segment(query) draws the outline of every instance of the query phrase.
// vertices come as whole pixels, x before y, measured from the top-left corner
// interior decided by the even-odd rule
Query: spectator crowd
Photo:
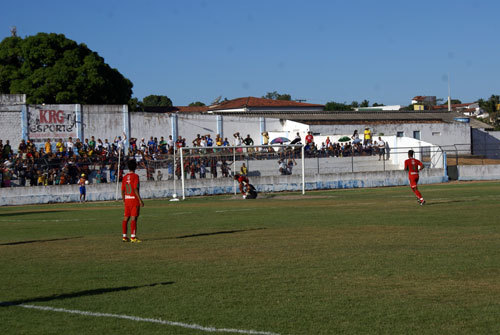
[[[124,135],[115,137],[112,141],[97,139],[93,136],[82,141],[78,138],[59,139],[53,143],[50,138],[37,145],[31,140],[22,140],[15,151],[7,139],[4,144],[0,138],[0,187],[23,186],[38,186],[76,184],[83,173],[93,183],[115,182],[121,179],[126,160],[134,157],[138,163],[138,169],[145,169],[147,180],[162,180],[164,176],[159,169],[167,169],[169,178],[181,178],[182,171],[178,154],[174,155],[180,147],[187,147],[187,139],[181,136],[174,140],[171,134],[168,138],[152,136],[148,139],[129,138],[129,147],[125,148],[127,137]],[[190,143],[191,149],[184,152],[183,167],[185,179],[231,177],[233,158],[238,160],[251,159],[278,159],[280,174],[291,174],[296,158],[300,158],[300,147],[294,147],[293,144],[303,144],[299,134],[289,145],[282,145],[277,148],[269,145],[269,134],[263,131],[264,147],[254,148],[254,141],[249,134],[244,138],[237,131],[230,142],[227,137],[223,138],[218,134],[213,139],[210,134],[204,135],[198,134]],[[356,130],[352,137],[343,142],[332,142],[329,137],[319,146],[315,143],[313,134],[309,132],[305,138],[304,148],[306,157],[347,157],[353,155],[375,155],[385,151],[385,144],[379,136],[380,143],[371,141],[371,134],[361,142]],[[247,169],[245,165],[240,174],[247,175]]]

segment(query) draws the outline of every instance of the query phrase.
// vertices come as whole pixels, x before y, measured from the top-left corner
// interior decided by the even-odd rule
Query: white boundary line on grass
[[[144,322],[155,323],[164,325],[175,326],[209,332],[217,332],[232,333],[256,335],[281,335],[273,332],[251,330],[233,329],[221,328],[207,327],[195,324],[188,324],[180,322],[149,318],[144,318],[126,315],[104,313],[100,313],[77,310],[72,310],[61,308],[57,308],[46,306],[20,304],[11,306],[17,306],[29,309],[43,310],[44,311],[59,312],[86,316],[101,317],[124,319],[139,322]]]
[[[79,221],[77,222],[84,221],[96,221],[96,219],[88,218],[86,219],[41,219],[37,219],[36,222],[74,222]],[[24,219],[26,220],[20,219],[2,219],[0,222],[32,222],[35,220],[31,219]]]

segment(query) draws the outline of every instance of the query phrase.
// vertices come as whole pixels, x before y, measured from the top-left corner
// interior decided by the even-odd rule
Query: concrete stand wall
[[[372,187],[408,185],[407,173],[403,171],[381,171],[377,172],[367,172],[324,174],[305,177],[305,190]],[[79,202],[79,187],[75,185],[62,185],[58,186],[48,186],[0,188],[0,206],[9,205],[42,204],[48,203],[71,202]],[[216,179],[198,179],[185,181],[185,193],[187,197],[203,195],[230,194],[239,191],[232,178],[218,178]],[[251,177],[251,183],[261,192],[301,191],[302,187],[302,179],[300,174],[285,176],[275,176]],[[145,198],[163,198],[172,196],[174,192],[174,180],[166,181],[141,181],[141,195]],[[91,184],[86,187],[88,201],[94,201],[115,200],[116,194],[116,184]],[[420,184],[426,184],[446,182],[447,178],[443,169],[426,169],[421,173]],[[178,195],[182,196],[181,182],[176,180],[175,190]]]

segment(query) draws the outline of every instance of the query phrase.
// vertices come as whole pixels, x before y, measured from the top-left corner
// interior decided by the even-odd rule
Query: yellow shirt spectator
[[[371,140],[371,131],[367,128],[364,132],[364,139],[369,140]]]
[[[56,148],[57,152],[58,152],[62,153],[64,150],[64,143],[63,145],[62,141],[58,141],[56,144]]]
[[[263,140],[263,145],[268,145],[269,143],[269,136],[268,132],[262,132]]]
[[[50,140],[47,140],[47,142],[45,142],[45,153],[49,154],[52,153],[51,149],[51,145]]]

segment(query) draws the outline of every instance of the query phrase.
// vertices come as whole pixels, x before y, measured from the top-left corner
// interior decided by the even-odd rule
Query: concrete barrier
[[[500,165],[457,165],[458,175],[458,180],[461,181],[488,180],[500,180]]]
[[[399,171],[388,171],[322,174],[305,176],[305,190],[372,187],[395,186],[408,185],[407,172]],[[37,204],[71,202],[79,202],[79,187],[75,185],[59,185],[51,186],[0,188],[0,206],[11,205]],[[185,193],[187,197],[203,195],[229,194],[240,191],[232,178],[219,178],[215,179],[185,179]],[[254,177],[249,181],[261,192],[301,191],[302,187],[302,178],[300,174],[284,176],[277,175],[273,176]],[[152,198],[162,198],[171,197],[174,192],[174,181],[141,181],[141,194],[145,199]],[[116,200],[116,184],[91,184],[87,187],[87,201],[93,201]],[[428,184],[446,182],[447,178],[443,169],[427,169],[421,172],[420,184]],[[175,186],[177,195],[183,194],[180,188],[181,183],[178,179]]]

